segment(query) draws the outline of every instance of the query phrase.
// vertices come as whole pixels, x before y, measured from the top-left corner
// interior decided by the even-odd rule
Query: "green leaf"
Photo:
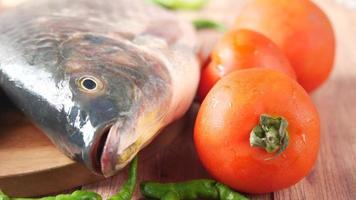
[[[225,26],[221,23],[216,22],[208,19],[197,19],[193,21],[193,24],[197,30],[208,29],[214,29],[223,32],[227,30]]]
[[[197,10],[202,8],[209,0],[150,0],[153,2],[162,6],[166,8],[175,10],[179,9],[188,10]]]

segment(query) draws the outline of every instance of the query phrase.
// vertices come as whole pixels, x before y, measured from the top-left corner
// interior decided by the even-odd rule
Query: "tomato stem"
[[[289,142],[289,137],[287,129],[288,125],[287,120],[282,117],[273,117],[266,114],[260,115],[259,124],[251,130],[250,139],[250,145],[253,147],[258,147],[263,148],[269,153],[273,153],[277,151],[275,156],[279,156],[287,147]]]

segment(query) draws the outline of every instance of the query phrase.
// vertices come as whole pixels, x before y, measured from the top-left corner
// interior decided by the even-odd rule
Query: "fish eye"
[[[82,86],[86,89],[90,90],[94,90],[97,86],[97,85],[95,81],[95,80],[89,78],[85,78],[87,79],[82,80]]]
[[[100,90],[102,88],[102,84],[100,80],[99,79],[92,76],[84,76],[80,78],[78,82],[79,88],[87,92],[94,92]]]

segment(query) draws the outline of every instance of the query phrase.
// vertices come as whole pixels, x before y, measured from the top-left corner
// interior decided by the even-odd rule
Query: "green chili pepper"
[[[132,197],[135,190],[135,188],[137,180],[137,171],[138,161],[138,157],[136,156],[130,164],[129,175],[127,182],[125,182],[121,189],[113,196],[108,200],[131,200]]]
[[[39,198],[11,198],[6,195],[2,192],[0,190],[0,200],[102,200],[101,196],[98,194],[94,192],[87,191],[81,190],[77,190],[70,194],[61,194],[56,196],[52,196]]]
[[[223,24],[215,22],[211,20],[207,19],[197,19],[193,21],[193,23],[194,27],[198,30],[205,29],[214,29],[223,32],[227,30],[225,26]]]
[[[186,182],[176,183],[168,183],[164,184],[155,182],[145,182],[141,183],[141,192],[146,198],[150,198],[162,200],[187,200],[204,199],[227,200],[246,200],[249,199],[240,194],[232,190],[228,187],[224,185],[213,180],[207,179],[200,179]]]
[[[217,182],[215,186],[217,188],[219,195],[219,199],[222,200],[247,200],[248,198],[230,189],[230,188],[223,184]]]
[[[11,199],[0,190],[0,200],[9,200]]]
[[[174,9],[174,10],[178,9],[193,10],[197,10],[203,7],[208,1],[209,0],[150,0],[166,8],[170,9]]]

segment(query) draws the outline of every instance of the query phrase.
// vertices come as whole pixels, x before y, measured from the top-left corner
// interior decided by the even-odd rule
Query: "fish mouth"
[[[117,122],[105,128],[92,151],[92,159],[93,167],[95,172],[104,176],[107,177],[113,176],[119,170],[127,165],[134,157],[138,152],[140,148],[139,141],[138,143],[137,138],[131,137],[128,138],[127,135],[133,135],[131,131],[123,130],[121,122]],[[131,133],[132,134],[127,134],[127,132]]]
[[[98,140],[93,147],[91,151],[91,157],[90,155],[91,163],[91,169],[97,174],[103,175],[102,174],[102,172],[100,163],[103,152],[105,145],[107,139],[112,125],[111,125],[107,127],[102,131]]]

